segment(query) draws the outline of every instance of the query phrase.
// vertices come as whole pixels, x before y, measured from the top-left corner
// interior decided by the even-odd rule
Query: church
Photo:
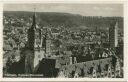
[[[27,73],[33,73],[35,69],[38,65],[40,61],[44,58],[45,58],[45,54],[47,49],[48,51],[47,46],[49,46],[45,44],[48,43],[49,40],[47,40],[47,32],[44,36],[44,34],[42,34],[42,29],[37,26],[36,21],[36,13],[34,12],[33,16],[33,20],[32,25],[28,30],[27,35],[28,33],[28,41],[26,46],[27,48],[28,53],[26,54],[25,61],[25,73],[29,74]]]

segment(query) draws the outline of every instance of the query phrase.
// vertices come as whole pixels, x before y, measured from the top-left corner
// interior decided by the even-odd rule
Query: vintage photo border
[[[128,28],[125,27],[128,27],[127,21],[128,23],[127,14],[128,14],[127,9],[128,5],[127,0],[74,0],[76,1],[72,0],[35,0],[37,1],[33,0],[2,0],[4,1],[0,1],[0,37],[1,35],[0,40],[0,55],[1,53],[0,60],[0,81],[100,81],[98,80],[103,81],[126,81],[128,77],[127,63],[128,57],[127,58],[128,49],[127,51],[128,47],[128,39],[126,38],[128,38],[127,34],[128,36]],[[74,3],[80,4],[80,3],[84,4],[82,3],[87,4],[123,4],[124,8],[123,7],[124,11],[124,78],[3,78],[3,70],[2,72],[3,66],[3,51],[2,53],[3,49],[3,5],[6,4],[18,4],[18,3],[22,4],[27,3],[27,4],[36,3],[68,3],[66,4],[71,3],[72,3],[76,4]]]

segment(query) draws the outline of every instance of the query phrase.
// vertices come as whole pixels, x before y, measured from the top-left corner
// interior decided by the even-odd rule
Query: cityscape
[[[31,12],[23,11],[4,11],[3,14],[3,70],[3,77],[7,78],[8,77],[26,77],[32,78],[36,77],[41,78],[124,78],[124,67],[123,48],[124,44],[123,37],[124,36],[123,31],[123,17],[111,16],[113,17],[93,16],[84,16],[76,14],[69,13],[51,12],[37,12],[35,10]]]

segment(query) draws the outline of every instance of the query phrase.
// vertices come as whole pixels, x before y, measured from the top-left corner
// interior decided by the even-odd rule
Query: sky
[[[38,12],[59,12],[64,13],[62,12],[66,13],[79,14],[85,16],[101,16],[108,17],[115,16],[119,16],[123,17],[123,5],[121,4],[75,4],[77,3],[73,4],[69,3],[70,4],[66,3],[67,4],[61,3],[52,3],[38,4],[40,3],[36,4],[34,3],[32,4],[4,4],[4,6],[3,10],[6,11],[34,11],[34,7],[35,9],[35,11]]]

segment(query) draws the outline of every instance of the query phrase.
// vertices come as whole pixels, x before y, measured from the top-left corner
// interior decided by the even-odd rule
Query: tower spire
[[[36,8],[34,8],[33,20],[32,27],[32,28],[36,28]]]

